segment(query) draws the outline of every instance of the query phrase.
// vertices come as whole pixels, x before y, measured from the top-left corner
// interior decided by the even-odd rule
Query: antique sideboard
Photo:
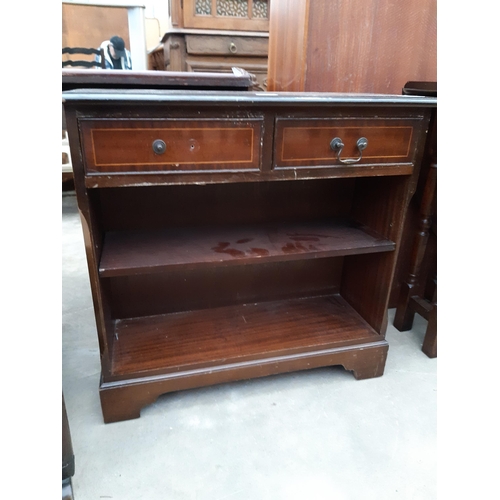
[[[257,32],[176,29],[172,29],[165,33],[159,46],[149,54],[149,69],[182,72],[215,72],[226,73],[231,72],[233,68],[241,68],[255,76],[255,90],[265,90],[267,85],[268,57],[268,34]]]
[[[381,95],[154,90],[74,89],[63,94],[78,204],[82,221],[102,367],[99,391],[105,423],[140,417],[141,409],[166,392],[323,366],[342,365],[359,380],[383,375],[388,348],[385,336],[389,295],[406,209],[416,185],[435,97]]]
[[[169,7],[172,26],[163,36],[159,45],[149,53],[148,70],[158,70],[196,72],[230,72],[233,67],[242,68],[255,76],[255,90],[265,90],[267,86],[270,0],[169,0]]]

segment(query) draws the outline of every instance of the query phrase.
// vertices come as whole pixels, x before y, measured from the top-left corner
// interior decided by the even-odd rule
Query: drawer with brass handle
[[[274,169],[349,167],[356,168],[369,166],[374,167],[397,168],[399,174],[411,173],[414,161],[416,133],[414,128],[422,126],[419,120],[403,118],[399,119],[355,118],[323,119],[277,118],[276,124]]]

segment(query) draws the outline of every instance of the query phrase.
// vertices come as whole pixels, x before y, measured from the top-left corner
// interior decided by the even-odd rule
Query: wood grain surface
[[[246,226],[239,225],[230,227],[216,228],[197,227],[184,229],[165,229],[161,231],[131,231],[111,232],[106,234],[99,269],[100,276],[104,277],[143,273],[159,272],[174,267],[190,268],[211,265],[243,265],[249,263],[309,259],[387,251],[394,250],[395,246],[393,242],[360,226],[343,222],[276,225]]]
[[[308,351],[331,347],[376,340],[378,336],[339,295],[250,304],[141,318],[124,319],[116,322],[112,374],[138,373],[149,370],[162,369],[169,371],[206,366]]]
[[[271,5],[271,15],[269,39],[269,68],[268,91],[308,91],[400,94],[407,81],[437,81],[437,13],[436,0],[408,0],[397,2],[390,0],[366,0],[358,2],[347,0],[274,0]]]

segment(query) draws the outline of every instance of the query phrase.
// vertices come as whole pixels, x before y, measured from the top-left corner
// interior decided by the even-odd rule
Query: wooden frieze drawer
[[[236,55],[241,56],[266,57],[268,52],[268,38],[248,37],[238,36],[186,35],[186,49],[189,54],[198,55],[227,56]]]
[[[198,120],[162,119],[157,121],[151,120],[82,120],[81,125],[85,155],[85,168],[87,174],[167,171],[225,171],[229,170],[250,171],[258,171],[260,164],[260,148],[262,128],[262,119]]]
[[[412,172],[415,150],[415,141],[419,138],[414,129],[420,127],[419,121],[410,119],[357,119],[295,119],[277,118],[276,125],[275,169],[323,167],[354,167],[353,174],[361,167],[369,165],[377,167],[384,166],[385,172],[378,171],[376,175],[408,174]]]

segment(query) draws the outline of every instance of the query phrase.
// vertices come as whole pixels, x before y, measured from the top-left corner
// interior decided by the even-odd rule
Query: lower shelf
[[[100,396],[104,422],[109,423],[140,417],[141,409],[155,401],[161,394],[211,385],[327,366],[341,365],[347,370],[352,371],[356,379],[379,377],[383,374],[389,345],[382,336],[376,333],[347,303],[339,294],[317,297],[275,301],[120,320],[115,322],[115,341],[112,349],[111,376],[103,374],[100,385]]]
[[[115,338],[112,351],[111,377],[147,376],[159,373],[166,374],[251,361],[279,356],[296,356],[297,354],[376,341],[382,338],[354,311],[340,295],[325,296],[266,302],[137,318],[117,320],[115,324]]]

